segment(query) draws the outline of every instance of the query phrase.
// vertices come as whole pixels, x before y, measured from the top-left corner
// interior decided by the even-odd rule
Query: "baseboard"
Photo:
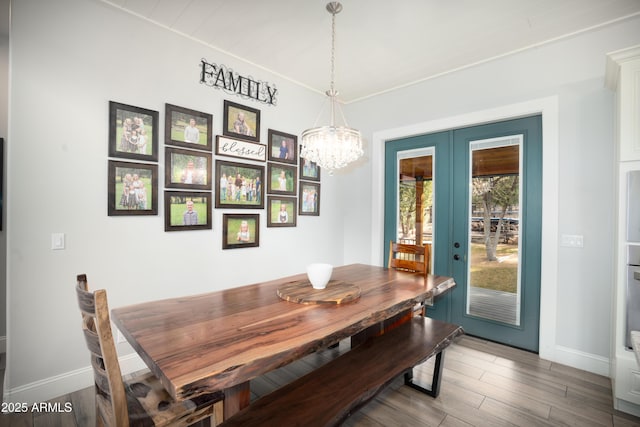
[[[91,367],[87,367],[79,369],[24,385],[10,389],[5,390],[5,402],[26,403],[30,404],[42,402],[91,386],[93,383],[93,373]],[[137,354],[133,353],[119,358],[121,370],[123,375],[144,369],[147,367]]]
[[[615,402],[615,409],[635,416],[640,418],[640,405],[635,404],[630,402],[619,399],[615,399],[614,404]]]
[[[554,356],[552,361],[558,363],[603,376],[610,377],[610,359],[606,357],[596,355],[584,352],[574,349],[556,345],[555,347]]]

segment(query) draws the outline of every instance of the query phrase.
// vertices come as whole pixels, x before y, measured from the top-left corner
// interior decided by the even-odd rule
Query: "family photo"
[[[212,116],[213,115],[169,104],[166,104],[165,133],[165,142],[171,145],[175,145],[211,151],[212,147]]]
[[[224,214],[223,219],[223,249],[230,249],[244,247],[255,247],[259,246],[259,214]]]
[[[205,193],[169,192],[165,192],[165,231],[171,231],[197,229],[211,229],[211,197],[210,193]]]
[[[297,214],[296,198],[292,197],[280,197],[268,196],[267,225],[267,227],[295,227],[297,222]]]
[[[157,214],[157,185],[155,177],[157,173],[157,166],[123,162],[109,161],[109,180],[108,184],[109,188],[108,195],[109,193],[109,215],[144,215]]]
[[[256,109],[225,100],[224,103],[223,130],[223,134],[257,142],[260,140],[260,111]]]
[[[297,172],[296,167],[294,167],[268,162],[268,173],[269,179],[267,191],[268,193],[272,193],[292,195],[296,195]]]
[[[320,184],[314,183],[309,183],[301,182],[299,200],[300,215],[310,215],[317,216],[319,215],[320,191]]]
[[[269,160],[287,163],[297,164],[297,136],[269,129],[268,133],[269,155]]]
[[[216,207],[255,208],[260,208],[264,207],[264,189],[263,182],[264,168],[261,166],[221,161],[216,161],[216,176],[217,188]]]
[[[123,157],[148,160],[157,160],[157,132],[158,112],[112,102],[110,102],[110,126],[109,155],[115,157]]]
[[[167,147],[165,158],[165,185],[169,188],[185,188],[209,190],[211,189],[210,171],[211,167],[211,154],[207,153],[201,153],[194,151],[171,148]]]

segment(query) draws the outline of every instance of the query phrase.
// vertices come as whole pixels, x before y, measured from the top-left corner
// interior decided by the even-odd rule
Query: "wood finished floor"
[[[398,379],[380,395],[348,419],[343,425],[364,427],[419,426],[465,427],[470,426],[581,426],[640,426],[640,419],[614,410],[612,405],[611,384],[608,378],[542,360],[535,354],[465,336],[446,350],[440,397],[433,399],[403,385],[402,379]],[[72,402],[74,411],[67,414],[28,414],[24,416],[0,415],[0,426],[36,426],[85,427],[94,425],[93,388],[87,388],[52,400],[60,402]],[[346,340],[336,349],[329,349],[315,354],[252,381],[252,400],[313,369],[349,348]],[[414,378],[418,381],[422,378],[428,383],[433,365],[429,362],[416,368]]]

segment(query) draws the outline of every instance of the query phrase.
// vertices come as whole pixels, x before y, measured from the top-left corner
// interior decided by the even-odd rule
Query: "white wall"
[[[546,124],[554,123],[556,135],[545,140],[545,162],[551,149],[553,156],[545,169],[546,183],[544,189],[546,222],[543,226],[543,269],[543,286],[541,343],[551,343],[546,355],[551,359],[602,374],[608,374],[613,267],[614,227],[613,209],[614,203],[614,144],[613,93],[604,88],[605,53],[636,44],[640,41],[640,19],[636,18],[581,35],[526,51],[349,105],[346,112],[352,125],[361,129],[369,139],[368,156],[371,161],[383,156],[385,135],[397,138],[417,133],[474,124],[475,116],[485,121],[498,120],[520,113],[520,107],[510,110],[509,106],[536,104],[535,100],[552,99],[559,107]],[[353,205],[357,206],[345,220],[345,262],[364,261],[380,262],[382,249],[376,254],[376,248],[382,246],[382,170],[376,162],[372,167],[357,169],[350,178],[358,188]],[[560,234],[579,234],[584,236],[584,249],[558,247]],[[553,175],[558,175],[557,181],[547,179]]]
[[[162,196],[157,217],[107,217],[107,162],[108,102],[112,100],[159,111],[163,130],[165,102],[214,114],[214,134],[221,134],[223,98],[261,109],[261,140],[266,141],[268,127],[296,135],[312,124],[324,101],[324,97],[174,33],[95,0],[27,1],[14,2],[11,41],[11,79],[8,167],[7,217],[8,305],[8,366],[5,384],[11,399],[38,401],[90,385],[89,358],[82,337],[74,287],[76,274],[87,272],[92,288],[107,288],[111,308],[141,301],[223,289],[304,271],[304,266],[313,261],[324,261],[339,265],[343,262],[339,180],[323,175],[320,217],[299,216],[297,228],[266,228],[266,211],[261,211],[260,248],[221,250],[223,212],[253,212],[257,211],[215,209],[212,231],[164,232]],[[201,58],[227,65],[236,71],[277,85],[279,92],[277,106],[273,107],[232,96],[199,83],[199,63]],[[66,250],[52,252],[50,236],[55,232],[66,233]],[[162,195],[164,171],[164,153],[161,149],[159,165]],[[119,349],[122,356],[132,350],[124,344]]]
[[[362,129],[367,140],[367,154],[359,166],[332,178],[323,175],[321,217],[298,217],[298,228],[270,229],[261,226],[261,248],[221,251],[221,210],[214,211],[214,230],[164,233],[162,202],[157,217],[108,217],[106,204],[108,100],[159,110],[161,124],[165,102],[213,113],[216,134],[221,132],[223,99],[229,99],[262,109],[262,139],[268,127],[297,134],[314,121],[324,98],[259,69],[94,0],[62,0],[55,2],[24,0],[14,3],[11,39],[11,80],[7,192],[8,371],[5,383],[10,399],[39,401],[91,384],[87,360],[73,291],[75,274],[86,271],[94,287],[106,287],[112,307],[146,300],[226,288],[302,271],[306,263],[321,259],[335,264],[381,261],[371,253],[376,250],[381,205],[372,206],[371,200],[380,200],[380,171],[371,164],[382,148],[374,145],[374,136],[425,124],[462,122],[464,118],[538,99],[557,98],[557,133],[553,146],[559,161],[558,180],[543,191],[558,195],[552,199],[555,224],[546,223],[544,240],[553,240],[544,255],[559,254],[547,275],[553,301],[552,323],[541,332],[552,337],[556,359],[598,373],[608,363],[613,240],[613,94],[604,89],[604,53],[640,42],[640,19],[631,20],[348,105],[344,110],[352,126]],[[278,107],[265,107],[199,85],[196,65],[202,56],[277,85],[280,91]],[[557,233],[584,234],[584,249],[558,248]],[[54,231],[67,234],[67,250],[50,251],[50,236]],[[163,177],[165,155],[161,150],[159,165]],[[119,346],[121,356],[132,352],[126,345]]]

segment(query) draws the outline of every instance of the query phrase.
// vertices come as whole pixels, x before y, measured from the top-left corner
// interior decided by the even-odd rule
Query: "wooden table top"
[[[361,291],[360,298],[348,304],[300,304],[283,300],[277,294],[278,287],[307,278],[302,274],[251,285],[198,295],[149,302],[113,309],[112,320],[155,375],[159,377],[165,387],[174,398],[181,399],[236,386],[357,333],[388,318],[404,311],[429,298],[435,288],[441,290],[455,285],[453,279],[441,276],[428,276],[426,280],[421,275],[360,264],[334,268],[331,280],[341,280],[358,286]]]

